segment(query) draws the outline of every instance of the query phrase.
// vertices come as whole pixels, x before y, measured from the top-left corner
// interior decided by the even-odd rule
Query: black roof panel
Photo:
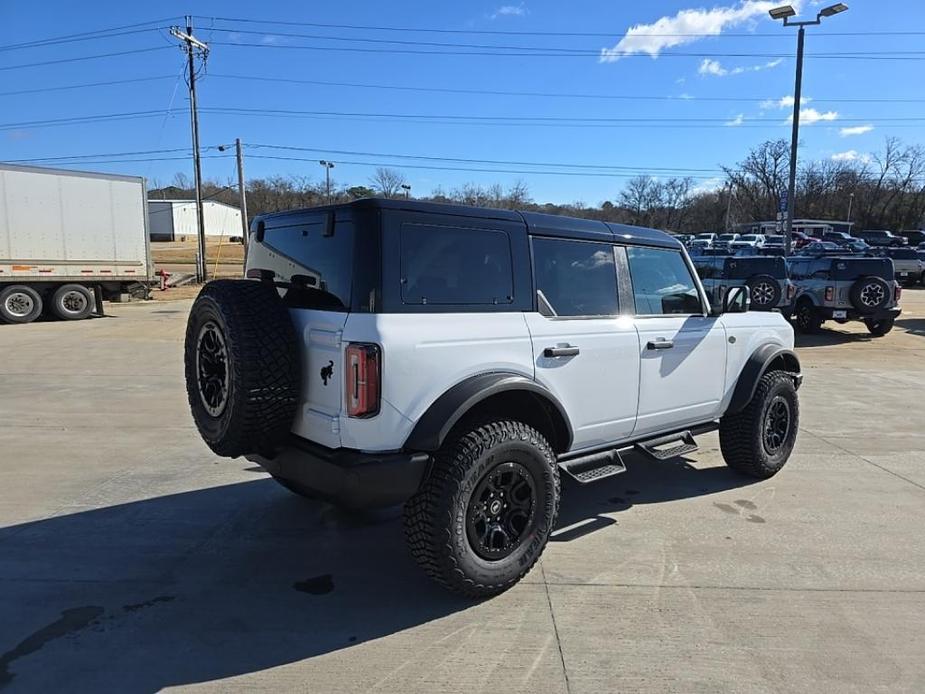
[[[606,224],[615,235],[616,240],[630,244],[636,244],[678,249],[682,247],[681,242],[665,232],[645,227],[606,222]]]
[[[521,216],[527,225],[529,233],[536,235],[561,237],[613,242],[613,234],[604,222],[595,220],[531,212],[521,212]]]

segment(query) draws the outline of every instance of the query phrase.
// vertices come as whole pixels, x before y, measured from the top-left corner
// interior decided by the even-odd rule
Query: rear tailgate
[[[343,408],[343,391],[344,387],[342,337],[343,329],[349,314],[344,312],[303,309],[289,309],[292,320],[302,345],[302,379],[300,409],[292,430],[295,434],[331,448],[341,447],[340,418]]]

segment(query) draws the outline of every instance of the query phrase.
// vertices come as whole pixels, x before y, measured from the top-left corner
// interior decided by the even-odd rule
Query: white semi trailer
[[[0,320],[11,323],[29,323],[45,313],[67,320],[82,319],[102,310],[101,301],[147,293],[152,276],[148,227],[145,180],[137,177],[0,164]]]

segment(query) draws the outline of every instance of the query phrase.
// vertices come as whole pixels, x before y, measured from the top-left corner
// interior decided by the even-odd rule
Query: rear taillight
[[[899,303],[901,298],[902,292],[902,287],[896,282],[894,290],[894,302]]]
[[[791,283],[788,287],[787,292],[787,296],[788,300],[793,299],[796,293],[796,286],[792,284]]]
[[[366,343],[349,343],[346,349],[346,367],[345,371],[346,387],[346,404],[348,417],[365,417],[372,416],[378,413],[380,406],[381,363],[381,353],[378,345]]]
[[[825,300],[830,302],[834,300],[835,296],[835,292],[834,287],[826,287],[825,292]]]

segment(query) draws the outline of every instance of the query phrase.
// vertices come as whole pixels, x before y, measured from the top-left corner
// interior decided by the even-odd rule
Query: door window
[[[627,254],[632,280],[637,315],[694,314],[699,314],[703,312],[702,302],[692,275],[680,252],[672,250],[638,247],[627,247]]]
[[[536,287],[556,316],[565,317],[609,316],[618,315],[619,307],[614,255],[614,248],[611,244],[540,238],[533,238],[533,252]]]

